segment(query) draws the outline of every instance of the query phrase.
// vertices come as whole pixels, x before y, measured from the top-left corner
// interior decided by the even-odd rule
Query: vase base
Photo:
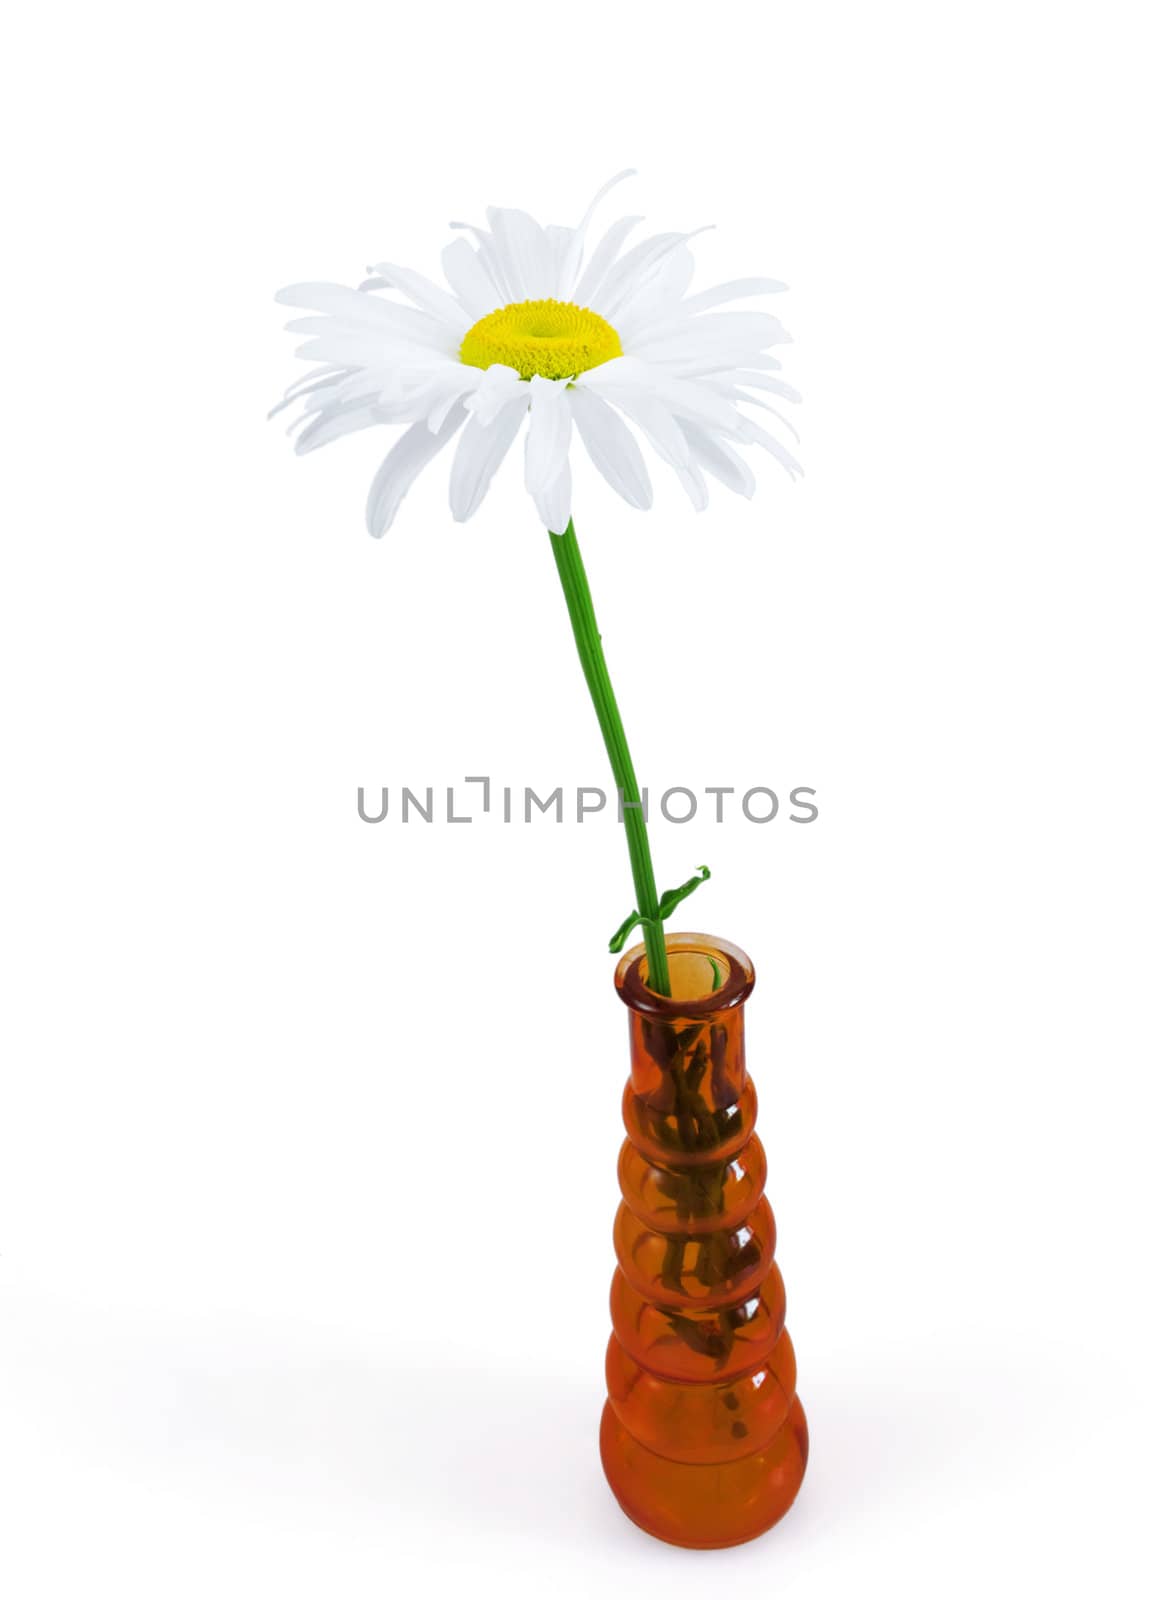
[[[610,1488],[625,1514],[642,1530],[663,1541],[686,1548],[701,1549],[723,1548],[747,1542],[768,1530],[783,1516],[795,1499],[804,1476],[808,1452],[807,1424],[801,1404],[795,1397],[783,1426],[762,1452],[726,1463],[706,1465],[673,1462],[656,1454],[635,1440],[619,1421],[610,1403],[605,1405],[600,1428],[601,1459]]]

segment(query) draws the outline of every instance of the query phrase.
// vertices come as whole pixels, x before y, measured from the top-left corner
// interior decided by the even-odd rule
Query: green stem
[[[659,994],[670,996],[666,948],[641,796],[620,714],[606,665],[587,578],[572,521],[562,535],[550,534],[552,548],[568,609],[578,652],[621,800],[625,803],[623,816],[638,910],[643,919],[649,984]]]

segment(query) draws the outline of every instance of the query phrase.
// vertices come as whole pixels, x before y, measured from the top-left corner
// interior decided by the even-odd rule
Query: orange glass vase
[[[758,1099],[744,1062],[744,1004],[755,982],[749,957],[731,944],[699,933],[667,936],[671,999],[648,988],[643,945],[625,954],[616,971],[616,987],[630,1011],[631,1073],[623,1099],[626,1138],[617,1164],[622,1198],[614,1229],[618,1265],[610,1294],[613,1331],[607,1354],[607,1394],[599,1440],[604,1471],[618,1502],[633,1522],[662,1540],[692,1548],[714,1548],[746,1542],[772,1526],[792,1504],[804,1476],[808,1450],[807,1420],[795,1392],[795,1354],[784,1327],[785,1291],[774,1257],[775,1223],[764,1189],[767,1159],[754,1131]]]

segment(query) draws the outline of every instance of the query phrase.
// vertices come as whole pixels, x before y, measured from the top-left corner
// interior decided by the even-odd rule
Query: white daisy
[[[614,221],[587,258],[585,239],[596,206],[625,172],[603,187],[577,227],[542,226],[523,211],[491,208],[486,230],[455,222],[461,235],[441,252],[448,290],[410,269],[381,262],[359,289],[315,282],[281,290],[277,301],[313,313],[287,325],[308,338],[295,354],[318,365],[288,391],[280,407],[303,402],[296,448],[300,454],[377,423],[406,426],[374,477],[366,509],[370,534],[384,536],[409,488],[426,464],[456,439],[449,489],[452,514],[460,522],[473,515],[526,419],[525,481],[545,528],[563,534],[571,515],[570,447],[575,432],[603,477],[631,505],[645,510],[652,502],[651,482],[631,423],[678,476],[698,510],[708,504],[707,473],[749,497],[755,477],[736,446],[762,445],[795,477],[802,469],[787,449],[741,408],[752,405],[775,411],[763,394],[797,403],[799,396],[778,374],[781,363],[765,352],[790,338],[776,317],[754,310],[719,310],[727,303],[780,291],[786,286],[768,278],[741,279],[690,295],[692,234],[662,233],[627,244],[641,217]]]

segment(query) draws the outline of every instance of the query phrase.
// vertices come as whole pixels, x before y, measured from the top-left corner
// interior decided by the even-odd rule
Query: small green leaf
[[[659,915],[662,921],[668,918],[680,903],[691,894],[704,882],[708,880],[711,874],[707,866],[700,866],[696,875],[679,887],[665,892],[660,901],[659,908]]]
[[[700,866],[696,875],[677,888],[666,891],[659,901],[657,920],[663,923],[683,900],[690,895],[712,875],[708,866]],[[609,951],[614,954],[620,952],[633,929],[644,925],[650,920],[634,910],[623,922],[609,941]],[[714,991],[720,986],[720,974],[715,964],[715,976]]]
[[[609,952],[615,954],[621,951],[629,935],[636,926],[643,925],[644,919],[635,909],[620,926],[609,942]]]

